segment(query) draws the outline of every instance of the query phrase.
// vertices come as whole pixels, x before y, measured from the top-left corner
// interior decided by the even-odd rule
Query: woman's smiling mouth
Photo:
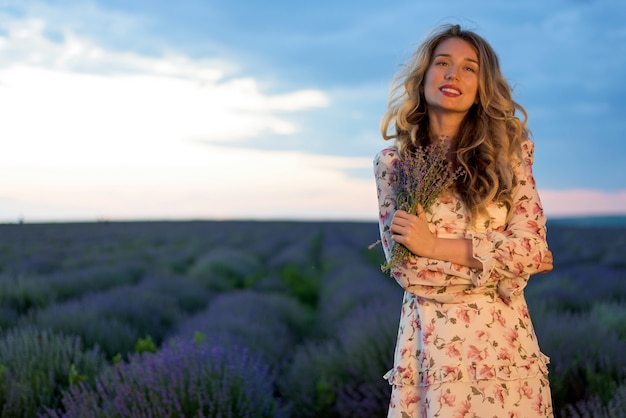
[[[460,96],[462,93],[458,87],[451,85],[446,84],[448,85],[441,86],[439,90],[445,95],[450,96]]]

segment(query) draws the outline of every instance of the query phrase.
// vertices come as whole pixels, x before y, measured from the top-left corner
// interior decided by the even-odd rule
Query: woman
[[[392,275],[405,290],[393,367],[384,377],[393,385],[388,417],[553,417],[547,370],[548,358],[540,352],[522,290],[531,274],[552,270],[552,257],[545,240],[545,219],[532,173],[533,147],[525,121],[527,113],[511,98],[511,90],[501,72],[497,56],[490,45],[481,37],[456,25],[445,25],[425,40],[397,78],[381,129],[385,140],[394,139],[396,144],[379,152],[374,161],[378,195],[381,239],[386,257],[390,260],[394,245],[405,245],[412,253],[411,261],[392,270]],[[453,167],[461,167],[462,173],[426,212],[418,207],[418,216],[396,209],[394,185],[398,162],[411,151],[440,140],[449,146],[448,159]],[[516,116],[516,111],[523,115],[523,121]]]

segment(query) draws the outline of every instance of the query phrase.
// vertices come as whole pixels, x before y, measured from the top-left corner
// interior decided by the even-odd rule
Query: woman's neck
[[[431,130],[430,137],[430,141],[431,143],[440,142],[449,142],[451,145],[454,139],[454,135],[450,135],[446,134],[433,132]]]
[[[459,118],[451,115],[446,116],[438,114],[430,113],[429,116],[429,129],[431,141],[442,140],[451,140],[456,136],[462,121],[463,117]]]

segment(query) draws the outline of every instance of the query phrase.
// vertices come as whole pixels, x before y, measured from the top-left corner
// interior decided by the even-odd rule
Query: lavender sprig
[[[450,187],[463,171],[462,166],[453,171],[452,163],[447,159],[449,147],[449,141],[436,141],[427,146],[418,148],[404,156],[397,165],[397,177],[393,186],[396,196],[396,210],[403,210],[411,214],[417,215],[418,205],[422,206],[423,210],[428,210],[438,198],[444,190]],[[393,247],[391,259],[380,267],[384,272],[392,273],[393,269],[406,263],[412,255],[411,250],[400,244]]]

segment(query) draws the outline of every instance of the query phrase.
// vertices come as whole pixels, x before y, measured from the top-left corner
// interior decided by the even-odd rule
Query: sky
[[[503,72],[513,88],[514,98],[526,108],[535,144],[534,174],[546,214],[550,217],[626,214],[626,3],[621,0],[429,1],[318,0],[314,2],[233,0],[60,0],[56,1],[0,0],[0,222],[50,222],[112,220],[244,219],[345,220],[377,220],[377,206],[372,164],[375,153],[391,144],[381,139],[379,121],[386,108],[391,79],[430,30],[443,23],[457,23],[484,36],[498,53]]]

